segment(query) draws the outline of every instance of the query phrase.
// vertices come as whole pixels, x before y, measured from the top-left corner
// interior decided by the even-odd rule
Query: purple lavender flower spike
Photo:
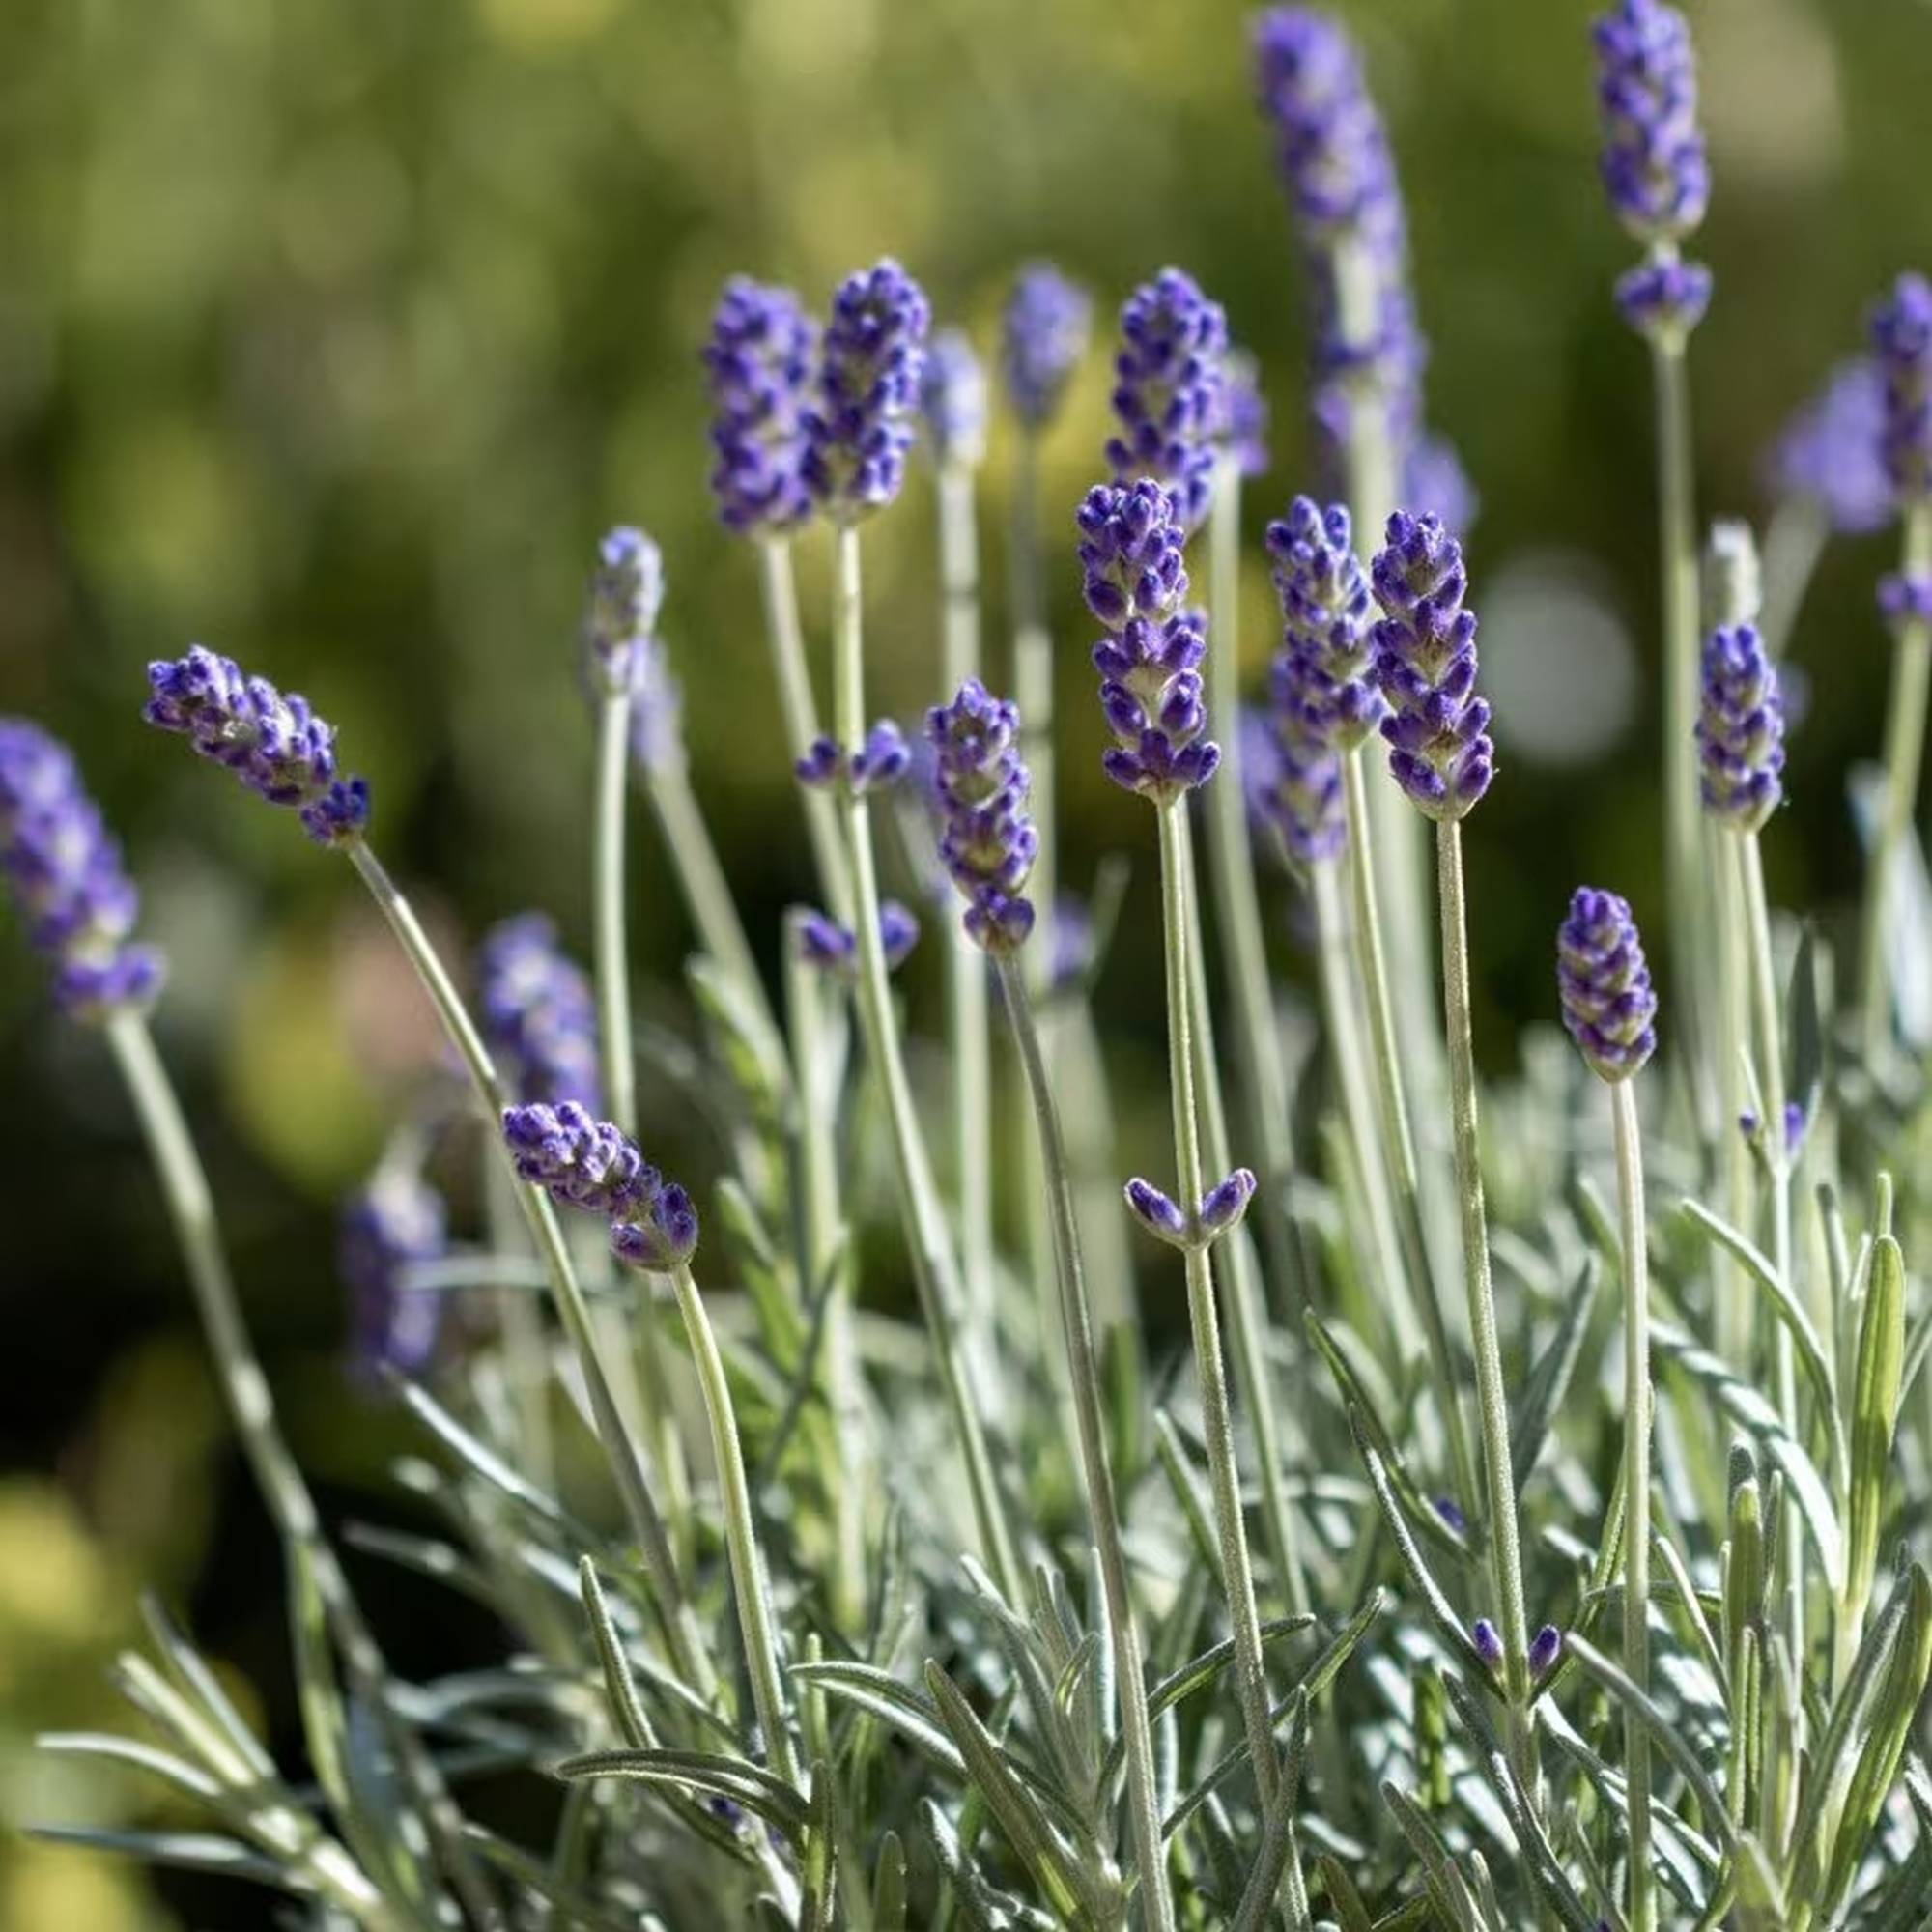
[[[1257,1178],[1250,1169],[1236,1168],[1204,1196],[1197,1211],[1196,1220],[1203,1238],[1210,1241],[1232,1231],[1243,1218],[1257,1188]]]
[[[1265,474],[1272,464],[1269,445],[1270,412],[1268,403],[1260,386],[1260,372],[1257,358],[1245,349],[1231,348],[1224,359],[1225,384],[1220,438],[1234,456],[1241,477],[1254,478]]]
[[[597,1120],[582,1105],[566,1100],[554,1106],[536,1102],[505,1109],[501,1128],[518,1172],[525,1180],[543,1187],[558,1202],[615,1219],[628,1215],[654,1197],[662,1181],[654,1170],[645,1164],[636,1145],[612,1123]]]
[[[1312,720],[1329,715],[1328,694],[1311,656],[1284,649],[1272,668],[1269,708],[1261,722],[1260,755],[1244,757],[1243,776],[1250,788],[1250,810],[1279,839],[1283,853],[1293,864],[1305,867],[1335,859],[1346,849],[1348,832],[1342,754]]]
[[[1294,499],[1286,518],[1270,525],[1265,537],[1283,617],[1283,639],[1276,677],[1279,685],[1287,660],[1298,661],[1285,680],[1307,708],[1305,723],[1317,739],[1336,751],[1348,753],[1374,733],[1387,708],[1374,678],[1371,649],[1374,612],[1368,579],[1352,548],[1350,513],[1338,503],[1323,510],[1306,496]],[[1277,692],[1277,711],[1285,695]]]
[[[703,353],[715,412],[711,434],[715,457],[710,482],[725,526],[744,535],[781,535],[809,520],[813,504],[803,474],[806,444],[805,415],[817,350],[817,332],[793,292],[737,276],[726,285],[714,315],[711,337]]]
[[[1547,1624],[1541,1627],[1529,1645],[1527,1660],[1532,1682],[1540,1682],[1553,1670],[1562,1654],[1563,1644],[1561,1632],[1553,1625]]]
[[[599,544],[599,561],[591,576],[583,623],[585,666],[593,688],[604,696],[622,696],[637,683],[639,658],[649,651],[654,641],[665,590],[662,554],[654,541],[639,528],[623,525],[609,531]]]
[[[1919,274],[1900,274],[1888,298],[1872,312],[1870,341],[1883,383],[1884,406],[1881,443],[1882,458],[1897,497],[1902,503],[1918,503],[1932,497],[1932,284]]]
[[[1391,708],[1379,728],[1390,749],[1390,770],[1406,794],[1430,817],[1443,823],[1463,818],[1487,790],[1493,775],[1493,746],[1489,736],[1490,705],[1475,693],[1477,619],[1463,607],[1466,580],[1460,546],[1436,518],[1397,512],[1388,520],[1385,548],[1375,557],[1370,581],[1384,616],[1374,628],[1375,676]]]
[[[1106,455],[1120,484],[1151,475],[1167,487],[1184,535],[1205,521],[1211,499],[1215,438],[1224,419],[1225,360],[1229,345],[1225,314],[1184,271],[1171,267],[1135,292],[1122,308],[1113,405],[1121,429],[1107,443]]]
[[[1770,459],[1771,481],[1777,495],[1804,498],[1817,504],[1833,528],[1845,533],[1861,533],[1881,529],[1893,515],[1894,495],[1882,451],[1887,419],[1884,384],[1875,359],[1861,357],[1837,365],[1819,393],[1797,412],[1779,438]]]
[[[503,920],[487,934],[477,955],[482,1028],[493,1053],[498,1057],[515,1092],[523,1101],[554,1104],[572,1100],[594,1115],[603,1105],[594,994],[588,978],[561,949],[554,923],[538,912]]]
[[[332,726],[315,715],[300,694],[284,695],[265,678],[245,676],[234,662],[196,644],[181,660],[153,662],[148,668],[151,693],[143,717],[158,728],[185,736],[199,754],[232,769],[243,784],[270,803],[294,808],[311,838],[323,845],[347,842],[359,837],[369,820],[369,791],[364,780],[339,776]]]
[[[1091,329],[1092,304],[1088,295],[1048,263],[1032,263],[1021,270],[1006,308],[1002,332],[1002,367],[1008,397],[1024,429],[1033,436],[1042,432],[1057,412],[1070,375],[1086,352]]]
[[[901,486],[925,361],[929,309],[921,288],[896,262],[889,258],[847,278],[835,295],[831,321],[824,337],[817,397],[804,418],[807,437],[803,474],[814,499],[839,522],[854,524],[894,500]]]
[[[1012,702],[994,697],[978,679],[967,679],[949,704],[933,708],[927,715],[925,736],[934,755],[934,786],[941,818],[938,857],[967,901],[964,928],[977,945],[997,955],[1013,952],[1029,937],[1035,921],[1034,906],[1021,894],[1038,851],[1038,835],[1026,806],[1032,779],[1019,753],[1020,720]]]
[[[1592,33],[1598,68],[1597,92],[1604,131],[1603,176],[1611,204],[1632,233],[1647,245],[1674,243],[1700,224],[1708,203],[1710,179],[1702,133],[1698,128],[1695,64],[1690,30],[1682,13],[1659,0],[1621,0],[1595,20]]]
[[[442,1328],[443,1295],[433,1290],[409,1287],[406,1278],[409,1268],[438,1260],[446,1250],[446,1218],[442,1198],[413,1174],[382,1172],[344,1204],[339,1225],[338,1266],[350,1293],[350,1362],[357,1382],[379,1388],[385,1369],[409,1378],[420,1377],[434,1362]]]
[[[935,335],[928,350],[921,388],[921,413],[935,464],[976,468],[984,458],[987,421],[987,386],[983,369],[965,330],[950,327]]]
[[[675,1182],[654,1187],[635,1217],[612,1222],[611,1250],[624,1264],[651,1272],[668,1272],[689,1264],[696,1248],[699,1231],[698,1216],[687,1191]]]
[[[1151,1182],[1137,1177],[1125,1183],[1123,1194],[1129,1210],[1149,1234],[1168,1244],[1184,1249],[1192,1243],[1186,1215],[1178,1204]]]
[[[1591,1068],[1606,1081],[1615,1082],[1634,1076],[1655,1052],[1657,1002],[1637,928],[1626,900],[1611,893],[1584,886],[1577,890],[1557,935],[1558,978],[1563,1022]]]
[[[1492,1622],[1487,1618],[1477,1618],[1472,1628],[1472,1637],[1475,1649],[1485,1663],[1493,1671],[1500,1671],[1505,1654],[1500,1635]]]
[[[1708,812],[1740,832],[1756,832],[1767,820],[1782,797],[1784,716],[1777,672],[1754,626],[1745,625],[1714,631],[1704,650],[1701,710],[1694,731],[1700,748],[1702,799]]]
[[[1682,340],[1705,315],[1714,289],[1711,271],[1701,264],[1673,259],[1643,263],[1620,276],[1613,290],[1617,306],[1626,323],[1638,332],[1662,341]]]
[[[83,786],[74,759],[61,743],[26,721],[0,717],[0,869],[11,882],[32,943],[53,966],[56,1003],[73,1017],[101,1022],[121,1010],[146,1009],[159,995],[165,965],[157,950],[130,941],[138,915],[138,894],[124,868],[120,848]]]
[[[1111,634],[1094,647],[1102,709],[1117,742],[1103,753],[1103,769],[1120,785],[1162,805],[1208,781],[1219,764],[1219,748],[1203,736],[1207,722],[1200,667],[1208,649],[1202,617],[1179,608],[1188,586],[1180,555],[1185,534],[1173,497],[1157,483],[1145,477],[1131,487],[1095,486],[1077,512],[1086,602]]]

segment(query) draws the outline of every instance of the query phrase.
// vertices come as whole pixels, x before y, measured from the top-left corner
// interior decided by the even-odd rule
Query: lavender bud
[[[180,661],[157,661],[149,666],[151,696],[143,714],[148,724],[186,737],[199,754],[232,769],[242,783],[269,802],[294,808],[311,838],[322,844],[344,843],[360,836],[369,817],[369,793],[364,780],[338,776],[333,727],[315,715],[299,694],[285,696],[264,678],[245,676],[234,662],[195,644]]]
[[[1709,269],[1698,263],[1673,259],[1638,265],[1619,277],[1613,290],[1617,306],[1626,323],[1640,334],[1666,343],[1682,342],[1706,313],[1713,290],[1713,278]]]
[[[1700,748],[1702,799],[1708,812],[1740,832],[1755,832],[1765,823],[1782,797],[1784,718],[1777,673],[1754,626],[1744,625],[1716,630],[1704,647],[1701,712],[1694,730]]]
[[[1754,1142],[1761,1130],[1762,1119],[1754,1109],[1747,1108],[1740,1111],[1738,1118],[1738,1125],[1740,1133],[1747,1142]]]
[[[384,1368],[408,1377],[420,1377],[433,1363],[442,1326],[443,1296],[439,1292],[407,1286],[409,1269],[438,1260],[446,1250],[445,1211],[441,1197],[414,1175],[383,1171],[344,1204],[339,1229],[338,1266],[351,1294],[350,1360],[355,1378],[366,1386],[379,1387]]]
[[[668,1272],[689,1264],[697,1244],[699,1230],[698,1216],[687,1191],[675,1182],[653,1187],[639,1218],[616,1220],[611,1227],[611,1248],[616,1257],[627,1265],[653,1272]]]
[[[1023,427],[1031,434],[1042,432],[1057,412],[1069,377],[1085,355],[1091,331],[1092,302],[1087,293],[1047,263],[1036,262],[1020,270],[1005,311],[1002,332],[1002,366],[1008,397]]]
[[[1887,418],[1884,383],[1874,359],[1862,357],[1840,364],[1832,372],[1823,390],[1796,413],[1779,438],[1771,457],[1772,481],[1779,495],[1816,502],[1833,528],[1849,534],[1879,530],[1890,520],[1894,505],[1893,488],[1882,452]]]
[[[31,942],[53,967],[56,1002],[73,1017],[100,1022],[119,1010],[146,1009],[159,995],[165,964],[157,949],[130,942],[138,915],[138,895],[123,865],[121,851],[83,784],[72,755],[58,741],[26,721],[0,717],[0,870],[10,880]]]
[[[1255,356],[1244,349],[1231,348],[1224,358],[1225,384],[1219,439],[1234,456],[1240,474],[1247,479],[1266,474],[1272,458],[1268,444],[1270,411],[1259,383],[1259,365]]]
[[[935,335],[927,355],[921,388],[921,411],[935,464],[975,468],[984,459],[987,416],[987,387],[984,373],[965,330],[951,327]]]
[[[1899,501],[1911,503],[1932,497],[1932,284],[1917,273],[1900,274],[1888,298],[1875,308],[1870,321],[1870,339],[1883,384],[1884,406],[1880,451]]]
[[[1787,1160],[1795,1158],[1802,1149],[1810,1125],[1810,1117],[1804,1102],[1793,1098],[1784,1104],[1784,1151]]]
[[[1546,1624],[1538,1632],[1528,1646],[1527,1660],[1531,1680],[1536,1683],[1547,1677],[1555,1666],[1561,1656],[1563,1645],[1561,1633],[1555,1626]]]
[[[1203,1196],[1196,1218],[1203,1236],[1210,1240],[1228,1233],[1239,1224],[1257,1188],[1257,1178],[1250,1169],[1238,1167]]]
[[[1491,706],[1475,693],[1477,619],[1463,606],[1467,584],[1460,547],[1436,518],[1396,512],[1387,522],[1386,546],[1374,560],[1371,584],[1385,617],[1373,628],[1375,678],[1392,709],[1379,724],[1390,749],[1390,770],[1402,788],[1426,815],[1440,822],[1461,819],[1486,792],[1493,775],[1493,745],[1488,733]]]
[[[1504,1659],[1504,1650],[1500,1636],[1493,1623],[1489,1618],[1477,1618],[1472,1628],[1472,1636],[1475,1649],[1482,1660],[1492,1671],[1500,1671]]]
[[[546,1189],[556,1201],[614,1219],[632,1215],[655,1197],[661,1183],[657,1173],[645,1164],[636,1145],[613,1123],[597,1120],[580,1103],[565,1101],[554,1106],[536,1103],[507,1108],[502,1117],[502,1130],[520,1177]]]
[[[888,719],[872,724],[862,748],[849,760],[848,781],[853,792],[860,795],[894,784],[905,775],[910,762],[910,749],[898,726]]]
[[[1435,1498],[1434,1506],[1442,1521],[1459,1535],[1466,1533],[1468,1525],[1465,1514],[1453,1498],[1445,1495]]]
[[[1121,311],[1122,347],[1117,356],[1113,406],[1122,428],[1105,448],[1118,484],[1150,475],[1166,486],[1184,535],[1205,521],[1211,499],[1215,436],[1224,417],[1225,358],[1229,345],[1225,314],[1182,270],[1170,268],[1135,292]]]
[[[815,909],[801,909],[793,924],[794,942],[802,958],[808,963],[851,980],[857,974],[857,941],[851,931]],[[915,950],[921,933],[917,917],[899,901],[888,899],[881,904],[879,925],[882,952],[889,971],[896,971]]]
[[[840,781],[844,774],[844,760],[838,742],[828,735],[822,735],[812,741],[806,753],[794,762],[794,771],[800,782],[814,789],[830,789]]]
[[[1149,1234],[1168,1244],[1184,1249],[1192,1244],[1186,1216],[1175,1201],[1144,1179],[1134,1178],[1126,1183],[1123,1192],[1127,1208]]]
[[[711,436],[716,458],[710,479],[724,525],[742,534],[781,535],[809,520],[812,502],[804,478],[806,437],[804,419],[817,348],[817,332],[793,292],[737,276],[726,285],[714,314],[711,337],[703,353],[715,411]]]
[[[855,523],[894,500],[900,489],[924,366],[929,309],[920,286],[888,257],[869,270],[853,273],[838,290],[824,339],[817,400],[804,417],[807,439],[803,474],[814,499],[840,522]]]
[[[1621,0],[1594,22],[1593,37],[1598,68],[1597,91],[1604,131],[1603,176],[1611,204],[1630,231],[1646,245],[1673,242],[1699,225],[1708,204],[1710,182],[1703,138],[1698,126],[1695,64],[1689,27],[1682,14],[1658,0]]]
[[[1605,1081],[1624,1080],[1639,1070],[1656,1049],[1656,999],[1636,925],[1626,901],[1615,894],[1582,886],[1574,893],[1568,916],[1557,932],[1558,980],[1564,1024],[1591,1067]]]
[[[1338,858],[1346,848],[1348,830],[1342,755],[1309,719],[1323,715],[1327,692],[1309,654],[1286,649],[1277,655],[1271,673],[1269,705],[1256,739],[1244,748],[1243,772],[1252,814],[1279,839],[1283,852],[1292,864],[1306,867]]]
[[[1286,519],[1270,524],[1265,537],[1283,618],[1282,649],[1277,659],[1276,716],[1290,700],[1300,709],[1300,724],[1317,741],[1336,752],[1349,752],[1375,732],[1387,708],[1375,681],[1372,660],[1373,607],[1368,580],[1351,546],[1351,525],[1347,509],[1338,504],[1323,510],[1304,496],[1293,501]]]
[[[575,1102],[594,1115],[603,1105],[594,993],[586,974],[562,951],[554,922],[537,912],[501,921],[487,933],[477,954],[482,1031],[492,1051],[502,1064],[513,1090],[524,1102]]]
[[[950,703],[930,710],[924,735],[934,756],[933,782],[941,818],[938,857],[968,903],[963,923],[969,937],[991,953],[1010,953],[1026,941],[1034,923],[1034,909],[1021,894],[1038,850],[1038,836],[1027,805],[1032,779],[1019,753],[1020,720],[1012,702],[994,697],[978,679],[967,679]]]
[[[1889,627],[1897,633],[1909,626],[1932,626],[1932,571],[1920,569],[1887,574],[1882,580],[1878,591],[1879,609]]]
[[[593,688],[600,696],[623,696],[638,680],[639,659],[652,646],[665,589],[662,554],[657,545],[639,528],[626,526],[613,528],[600,541],[598,564],[591,577],[582,630],[586,669]]]

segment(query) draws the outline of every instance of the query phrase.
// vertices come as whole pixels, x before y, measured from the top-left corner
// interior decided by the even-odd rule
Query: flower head
[[[118,1009],[146,1007],[157,995],[165,972],[158,951],[130,941],[138,914],[138,895],[123,865],[120,849],[87,792],[71,753],[54,738],[24,720],[0,718],[0,867],[11,883],[33,944],[54,966],[56,1001],[76,1017],[99,1019]]]
[[[532,1103],[506,1108],[500,1123],[518,1172],[523,1179],[545,1189],[558,1202],[616,1219],[647,1201],[661,1183],[656,1172],[646,1165],[635,1144],[613,1123],[594,1118],[587,1109],[573,1100],[555,1104]]]
[[[296,693],[285,696],[265,678],[245,676],[233,661],[196,644],[179,661],[157,661],[149,666],[151,693],[143,717],[156,727],[187,737],[196,753],[234,771],[244,785],[271,803],[296,809],[310,837],[323,845],[345,842],[358,838],[369,820],[369,790],[363,779],[339,776],[332,726],[313,713],[305,698]]]
[[[710,482],[725,526],[744,534],[779,534],[808,521],[813,505],[804,476],[806,439],[804,419],[817,347],[817,330],[793,292],[736,276],[726,285],[714,314],[711,336],[703,354],[715,412],[711,434],[715,457]]]
[[[1583,886],[1576,891],[1557,936],[1558,980],[1564,1024],[1591,1067],[1605,1080],[1614,1082],[1632,1076],[1648,1061],[1655,1049],[1657,1002],[1637,929],[1628,903],[1615,894]]]
[[[639,661],[653,646],[665,587],[662,554],[654,541],[639,528],[625,526],[612,528],[600,542],[598,563],[591,576],[582,628],[586,668],[595,690],[616,697],[631,689],[639,675]]]
[[[858,951],[855,933],[815,909],[804,908],[795,913],[792,930],[799,955],[816,967],[850,979],[856,975]],[[880,905],[879,927],[882,952],[889,971],[896,971],[915,951],[921,932],[918,918],[898,900],[887,899]]]
[[[1617,306],[1625,321],[1639,333],[1663,342],[1682,341],[1706,313],[1713,290],[1712,272],[1702,264],[1676,259],[1641,263],[1619,277],[1613,290]]]
[[[1463,606],[1467,586],[1460,546],[1436,518],[1397,512],[1388,519],[1385,547],[1374,559],[1371,578],[1374,594],[1385,615],[1374,628],[1374,676],[1392,708],[1379,726],[1390,749],[1390,770],[1405,792],[1431,819],[1459,820],[1482,798],[1493,775],[1493,746],[1489,735],[1490,706],[1475,691],[1477,619]]]
[[[1708,812],[1740,832],[1754,832],[1765,823],[1781,799],[1785,719],[1777,673],[1754,626],[1746,624],[1715,630],[1705,645],[1702,669],[1702,702],[1695,731],[1700,750],[1702,799]]]
[[[920,396],[921,412],[936,464],[975,467],[984,459],[988,394],[984,372],[965,330],[948,327],[933,338],[926,356]]]
[[[438,1260],[446,1249],[446,1216],[441,1197],[414,1175],[383,1171],[344,1203],[339,1224],[338,1266],[351,1294],[351,1363],[359,1380],[374,1385],[385,1368],[410,1378],[422,1374],[434,1360],[442,1325],[443,1295],[433,1290],[409,1287],[405,1275],[412,1266]]]
[[[1604,132],[1603,175],[1610,202],[1629,229],[1645,244],[1676,242],[1700,224],[1708,203],[1710,179],[1703,138],[1698,126],[1695,62],[1688,22],[1680,12],[1659,0],[1619,0],[1593,23],[1598,99]]]
[[[941,815],[939,859],[968,902],[963,923],[970,938],[991,953],[1011,952],[1027,939],[1035,923],[1034,907],[1021,894],[1038,851],[1038,837],[1027,806],[1031,779],[1019,753],[1020,720],[1012,702],[992,696],[978,679],[967,679],[950,703],[929,710],[924,732],[934,754],[934,784]]]
[[[1058,408],[1069,377],[1086,352],[1091,327],[1092,302],[1086,292],[1066,279],[1053,265],[1037,261],[1021,269],[1008,302],[1002,327],[1002,367],[1008,396],[1025,430],[1036,435],[1048,424]]]
[[[1251,41],[1260,104],[1275,129],[1279,166],[1298,217],[1313,230],[1332,231],[1359,226],[1393,189],[1393,170],[1382,123],[1366,89],[1355,45],[1339,23],[1322,11],[1295,6],[1272,7],[1255,17]]]
[[[523,1100],[555,1104],[569,1100],[594,1112],[602,1102],[595,999],[588,978],[562,951],[555,926],[546,915],[532,912],[502,921],[487,934],[478,953],[482,1028],[493,1052],[502,1060],[513,1089]]]
[[[1899,499],[1918,502],[1932,497],[1932,284],[1918,273],[1900,274],[1888,298],[1873,310],[1870,327],[1871,343],[1883,383],[1884,405],[1880,446],[1885,468]]]
[[[1265,537],[1283,618],[1282,649],[1277,661],[1276,709],[1291,696],[1304,714],[1302,723],[1317,740],[1339,752],[1350,751],[1373,733],[1387,708],[1374,677],[1371,650],[1374,610],[1368,579],[1351,545],[1352,530],[1348,509],[1338,504],[1323,509],[1304,496],[1293,500],[1287,517],[1270,525]]]
[[[1171,267],[1135,292],[1122,308],[1113,405],[1121,429],[1105,447],[1118,483],[1151,475],[1167,487],[1184,534],[1203,523],[1211,500],[1215,437],[1222,422],[1228,333],[1224,311],[1182,270]]]
[[[889,258],[847,278],[835,295],[830,324],[824,335],[817,397],[804,417],[807,439],[803,474],[814,499],[841,522],[854,523],[894,500],[901,485],[925,362],[929,309],[921,288],[896,262]]]
[[[648,1271],[667,1272],[688,1264],[696,1250],[699,1234],[698,1216],[687,1189],[675,1182],[666,1182],[657,1187],[630,1217],[613,1222],[611,1229],[611,1248],[616,1257],[628,1265]]]
[[[1163,805],[1208,781],[1219,764],[1219,748],[1203,736],[1207,722],[1200,668],[1208,649],[1202,616],[1179,607],[1189,584],[1180,561],[1184,531],[1174,498],[1156,482],[1144,478],[1131,487],[1095,486],[1077,511],[1086,602],[1110,633],[1094,649],[1102,708],[1117,742],[1103,753],[1103,767],[1117,783]]]
[[[1243,771],[1251,810],[1277,838],[1286,856],[1297,865],[1308,866],[1338,857],[1346,848],[1348,832],[1342,754],[1309,719],[1321,716],[1326,705],[1313,662],[1306,654],[1282,651],[1272,667],[1269,706],[1260,720],[1262,729],[1252,749],[1244,747]]]
[[[1832,371],[1823,388],[1793,416],[1779,438],[1771,457],[1772,480],[1779,495],[1809,499],[1818,505],[1833,528],[1852,534],[1883,528],[1892,515],[1895,498],[1882,450],[1887,421],[1885,385],[1876,361],[1866,355],[1844,362]]]

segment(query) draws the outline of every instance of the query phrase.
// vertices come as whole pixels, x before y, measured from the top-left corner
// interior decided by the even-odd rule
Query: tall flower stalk
[[[1636,926],[1626,902],[1611,893],[1579,887],[1557,936],[1558,978],[1564,1022],[1588,1065],[1611,1090],[1624,1280],[1623,1314],[1625,1399],[1623,1476],[1625,1501],[1623,1629],[1624,1669],[1640,1694],[1648,1689],[1651,1385],[1648,1323],[1648,1276],[1642,1156],[1634,1078],[1655,1051],[1657,1004]],[[1649,1738],[1644,1719],[1634,1704],[1626,1707],[1624,1769],[1627,1794],[1627,1922],[1631,1932],[1654,1932],[1655,1880],[1652,1865]]]

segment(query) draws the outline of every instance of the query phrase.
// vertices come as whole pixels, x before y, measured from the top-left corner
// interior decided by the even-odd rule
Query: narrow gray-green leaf
[[[1532,1472],[1554,1417],[1567,1393],[1586,1334],[1601,1270],[1601,1261],[1594,1253],[1586,1255],[1564,1303],[1555,1331],[1533,1366],[1511,1421],[1512,1476],[1520,1493]]]
[[[1877,1240],[1860,1327],[1852,1409],[1845,1600],[1854,1615],[1861,1615],[1873,1583],[1903,1372],[1905,1345],[1905,1271],[1900,1247],[1889,1235]]]

